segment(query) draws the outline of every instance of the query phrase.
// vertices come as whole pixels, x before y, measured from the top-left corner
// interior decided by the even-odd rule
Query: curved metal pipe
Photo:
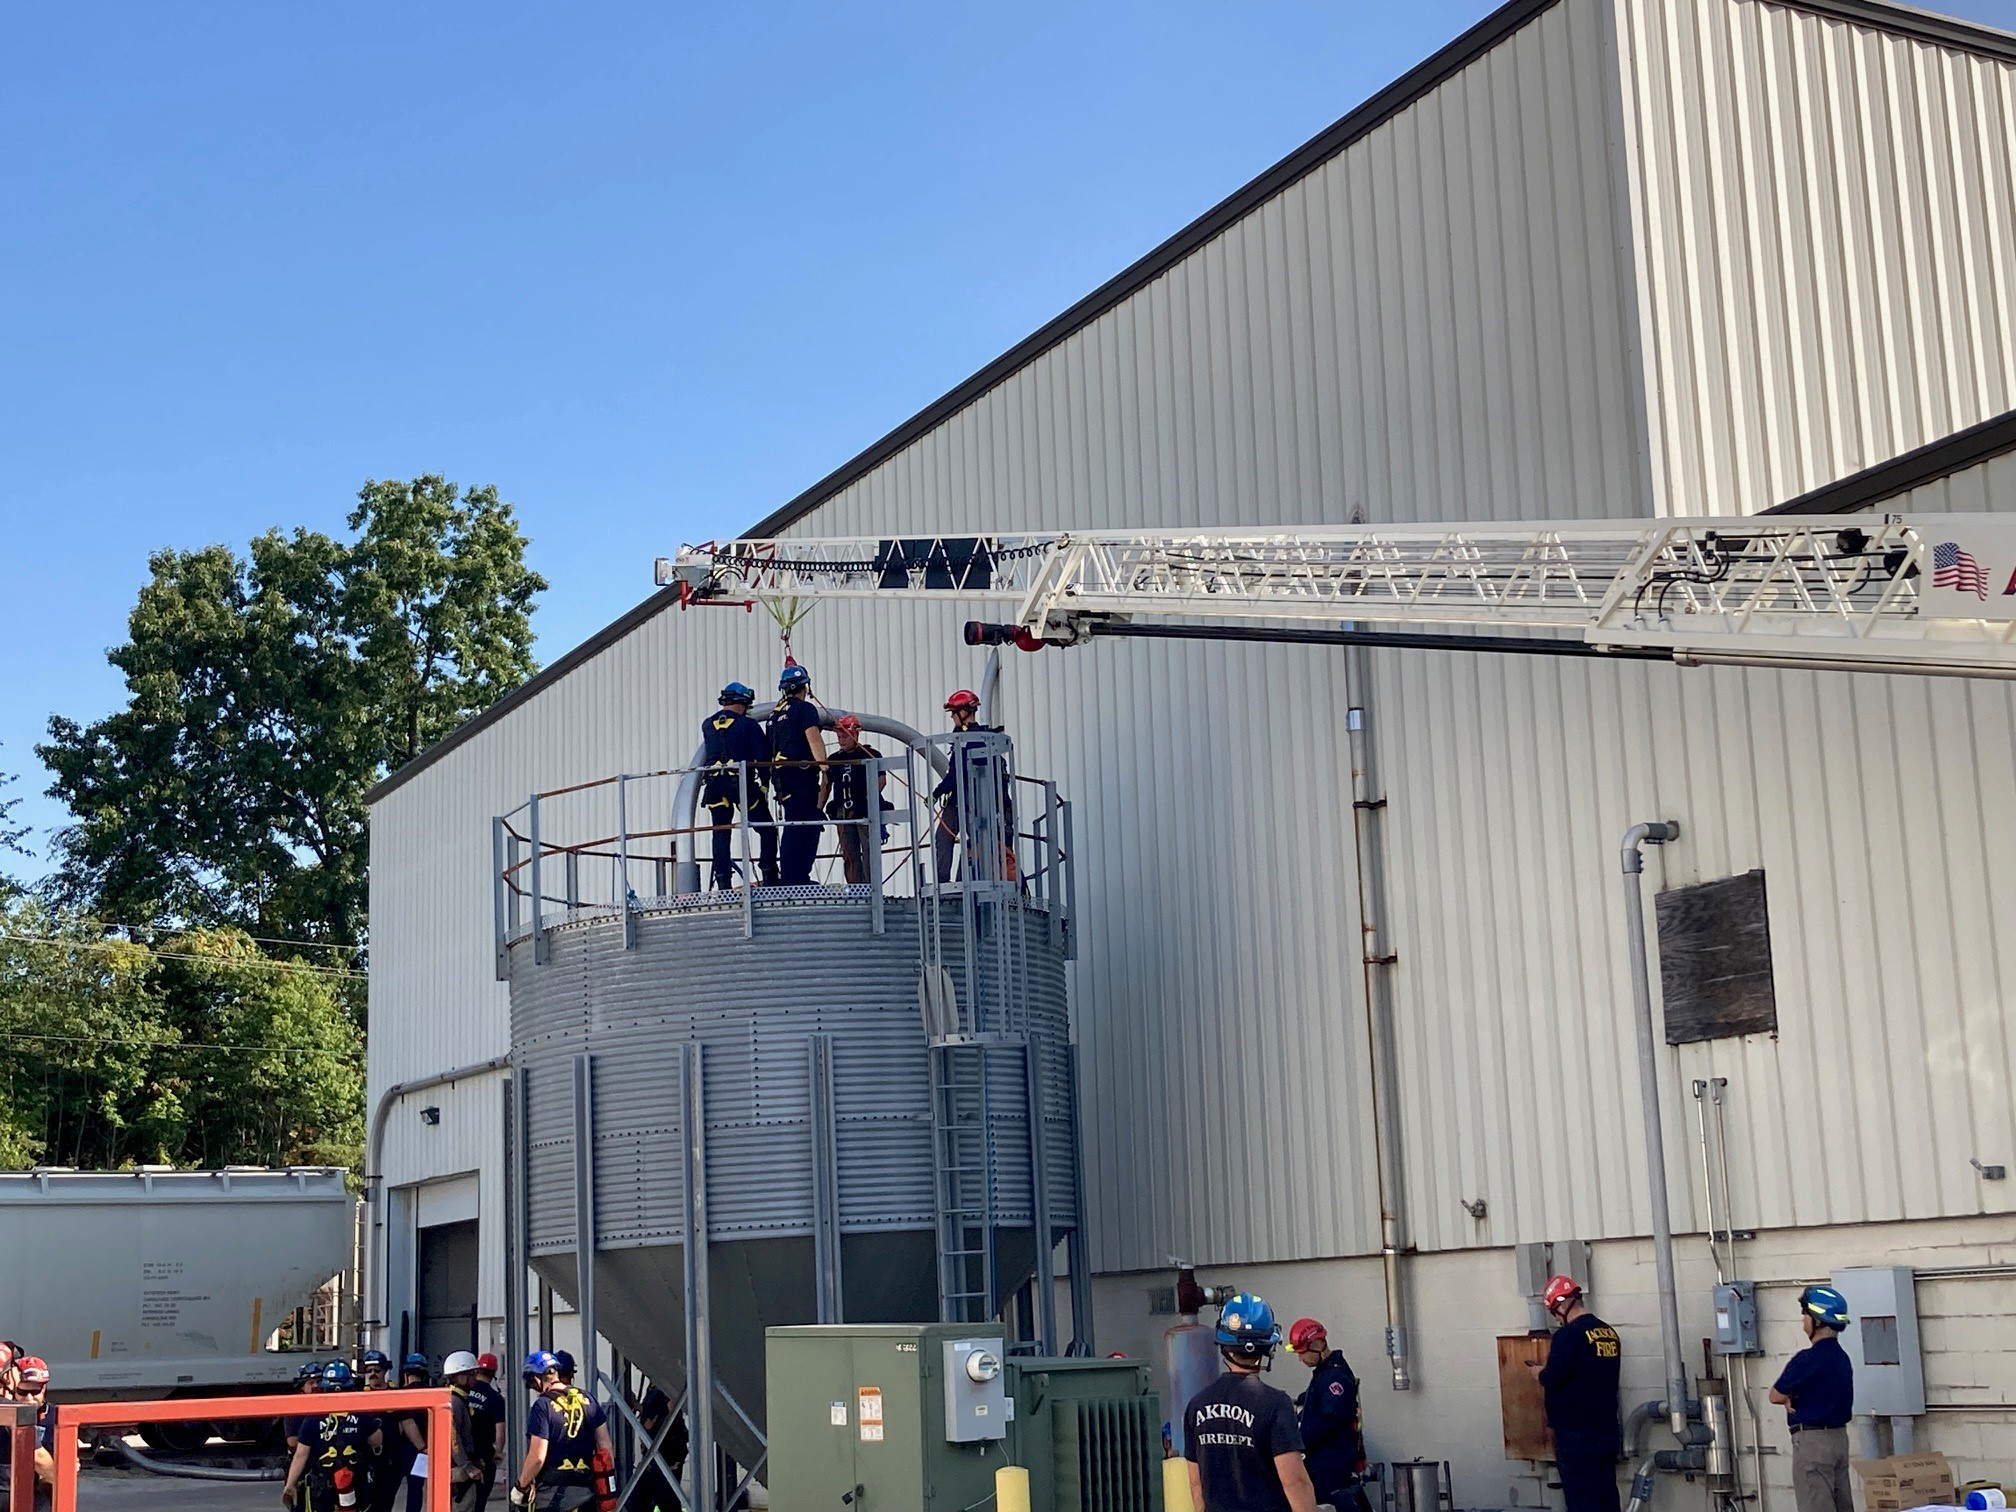
[[[903,742],[906,748],[922,753],[935,774],[943,776],[948,764],[944,753],[913,727],[890,717],[827,706],[821,728],[828,728],[845,714],[852,713],[865,733],[881,734]],[[704,743],[694,754],[675,792],[673,803],[673,827],[691,839],[697,838],[701,767],[706,763]],[[674,887],[676,892],[689,893],[701,891],[701,872],[697,843],[688,843],[676,867]]]
[[[245,1483],[282,1481],[285,1477],[285,1469],[275,1466],[253,1467],[197,1466],[157,1460],[117,1439],[102,1440],[117,1449],[129,1463],[145,1472],[172,1478]]]
[[[1664,844],[1677,839],[1681,828],[1675,821],[1634,824],[1624,835],[1621,850],[1626,919],[1626,936],[1634,1001],[1643,1112],[1648,1194],[1652,1211],[1655,1272],[1659,1294],[1661,1330],[1666,1382],[1665,1412],[1674,1435],[1684,1441],[1686,1425],[1686,1376],[1677,1305],[1677,1288],[1660,1103],[1659,1069],[1645,938],[1642,896],[1643,844]]]
[[[991,650],[986,664],[978,693],[980,700],[980,709],[975,722],[993,723],[997,693],[1001,670],[1001,649],[997,646]]]
[[[388,1299],[374,1294],[385,1285],[386,1257],[380,1247],[384,1238],[382,1148],[385,1129],[392,1107],[409,1094],[509,1068],[509,1053],[426,1077],[394,1083],[381,1094],[373,1110],[368,1130],[364,1182],[364,1200],[371,1211],[370,1239],[364,1259],[368,1276],[360,1279],[360,1309],[389,1312]],[[367,1320],[358,1319],[358,1349],[369,1347]],[[390,1326],[382,1315],[377,1320],[380,1326]]]

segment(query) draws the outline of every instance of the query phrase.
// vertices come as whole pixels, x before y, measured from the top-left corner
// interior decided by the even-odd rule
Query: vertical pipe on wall
[[[1659,1293],[1661,1332],[1666,1384],[1665,1410],[1671,1430],[1684,1441],[1687,1427],[1687,1390],[1677,1305],[1677,1292],[1661,1113],[1658,1056],[1652,1006],[1642,898],[1643,844],[1664,844],[1677,839],[1681,829],[1676,821],[1638,823],[1626,831],[1621,848],[1627,946],[1634,1003],[1647,1169],[1647,1187],[1652,1213],[1655,1272]]]
[[[504,1085],[506,1156],[505,1380],[515,1379],[528,1352],[529,1199],[526,1071],[516,1067]],[[511,1468],[521,1464],[525,1448],[527,1405],[524,1391],[505,1389],[507,1465]]]
[[[1386,801],[1378,776],[1375,744],[1370,737],[1370,657],[1365,647],[1353,647],[1346,651],[1347,727],[1352,766],[1352,802],[1372,1120],[1374,1128],[1386,1314],[1386,1342],[1393,1390],[1406,1391],[1413,1387],[1401,1258],[1405,1247],[1404,1194],[1393,1021],[1392,969],[1396,961],[1386,915],[1383,823]]]

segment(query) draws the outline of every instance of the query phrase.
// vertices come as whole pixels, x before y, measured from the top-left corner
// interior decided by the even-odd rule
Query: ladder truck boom
[[[1392,642],[1506,648],[1490,634],[1461,638],[1418,631],[1544,632],[1521,646],[1674,660],[1684,665],[1732,664],[2016,679],[2016,523],[1995,515],[1776,516],[1260,529],[954,533],[918,537],[748,538],[684,547],[656,570],[687,606],[793,599],[953,597],[979,605],[1013,606],[1010,622],[969,626],[969,640],[1012,640],[1025,647],[1077,644],[1104,633],[1143,633],[1160,622],[1251,622],[1240,638],[1309,640],[1317,623],[1365,640],[1358,626],[1393,627]]]

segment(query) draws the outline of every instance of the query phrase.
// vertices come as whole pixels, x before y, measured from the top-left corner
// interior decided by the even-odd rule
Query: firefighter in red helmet
[[[1617,1469],[1622,1446],[1619,1413],[1621,1342],[1617,1331],[1586,1307],[1582,1286],[1571,1277],[1556,1274],[1542,1293],[1546,1310],[1560,1325],[1553,1335],[1547,1362],[1532,1368],[1544,1392],[1548,1422],[1554,1436],[1557,1469],[1567,1512],[1619,1512]]]
[[[960,738],[1001,733],[1001,727],[978,724],[981,702],[973,690],[961,688],[949,695],[944,706],[953,723],[947,771],[930,796],[940,804],[934,827],[934,856],[938,883],[945,884],[966,877],[972,880],[994,880],[995,864],[1009,865],[1013,833],[1012,803],[1005,764],[997,764],[982,740]],[[960,875],[953,870],[955,843],[964,847]],[[970,805],[976,812],[962,812],[962,804]],[[1004,847],[1000,856],[992,854],[997,845]]]
[[[1296,1400],[1306,1459],[1319,1504],[1327,1504],[1342,1512],[1370,1512],[1360,1481],[1365,1470],[1360,1384],[1341,1352],[1331,1347],[1324,1324],[1307,1317],[1295,1321],[1288,1333],[1288,1346],[1312,1373],[1308,1389]]]

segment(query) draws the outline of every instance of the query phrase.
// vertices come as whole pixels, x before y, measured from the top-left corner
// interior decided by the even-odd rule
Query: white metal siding
[[[2016,66],[1757,0],[1616,0],[1650,407],[1649,422],[1658,510],[1670,514],[1754,512],[2016,406]]]
[[[1462,657],[1443,654],[1380,657],[1389,785],[1410,1205],[1422,1247],[1646,1233],[1637,1075],[1620,901],[1619,838],[1636,820],[1680,819],[1681,842],[1647,854],[1646,909],[1658,889],[1765,868],[1780,1033],[1664,1050],[1666,1132],[1678,1227],[1703,1227],[1689,1082],[1716,1074],[1731,1079],[1736,1208],[1765,1227],[1970,1214],[2010,1207],[2002,1188],[1981,1183],[1968,1163],[2016,1149],[2016,1053],[2004,1021],[2016,994],[2016,957],[1997,936],[2016,912],[2016,692],[1996,683]],[[1458,1202],[1482,1196],[1490,1211],[1480,1224]]]

